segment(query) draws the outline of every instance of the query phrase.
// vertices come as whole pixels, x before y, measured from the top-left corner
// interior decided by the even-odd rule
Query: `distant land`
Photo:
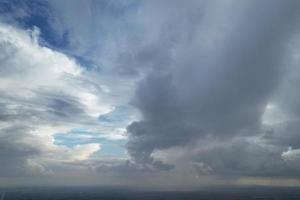
[[[76,200],[300,200],[300,187],[218,187],[210,188],[206,187],[196,191],[145,191],[119,187],[31,187],[33,188],[28,187],[24,188],[1,188],[0,190],[2,195],[0,200]]]

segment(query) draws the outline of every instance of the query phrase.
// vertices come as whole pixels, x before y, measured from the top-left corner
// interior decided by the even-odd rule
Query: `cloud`
[[[88,144],[80,145],[76,145],[75,147],[71,149],[70,154],[68,159],[72,161],[77,161],[84,160],[88,159],[91,155],[100,150],[100,145],[96,143],[90,143]]]
[[[20,175],[27,174],[31,167],[27,163],[27,158],[29,158],[40,154],[40,150],[31,145],[28,144],[24,141],[31,137],[29,134],[22,134],[25,129],[29,127],[24,127],[18,126],[20,127],[9,127],[1,130],[1,148],[0,159],[2,164],[1,167],[1,176],[16,176]]]
[[[265,177],[284,176],[288,177],[292,177],[299,174],[299,170],[294,170],[290,171],[290,167],[284,161],[281,156],[281,153],[284,149],[281,147],[271,145],[267,145],[263,143],[258,140],[242,139],[236,139],[229,143],[221,144],[199,151],[194,154],[196,157],[197,163],[205,163],[210,170],[210,173],[217,175],[226,176],[228,177],[233,176],[244,176]]]
[[[290,51],[289,43],[298,30],[296,22],[298,18],[297,11],[299,5],[295,2],[267,1],[263,2],[255,1],[248,2],[224,1],[220,3],[203,1],[199,4],[192,2],[180,6],[168,7],[163,3],[149,3],[149,7],[145,6],[146,20],[154,16],[152,8],[161,7],[165,12],[156,12],[155,17],[161,19],[159,23],[147,24],[148,28],[155,29],[151,33],[152,39],[147,51],[153,52],[146,55],[145,66],[151,59],[152,68],[138,84],[133,104],[141,111],[142,120],[134,122],[127,128],[129,135],[128,152],[137,163],[152,164],[155,160],[154,152],[158,150],[162,151],[177,146],[182,146],[188,149],[198,148],[199,141],[213,137],[212,141],[223,141],[228,144],[222,147],[202,152],[198,152],[200,161],[202,156],[206,159],[219,160],[215,167],[210,161],[202,162],[218,174],[258,175],[258,171],[272,151],[270,147],[258,148],[256,144],[239,144],[229,145],[238,137],[258,137],[265,130],[262,124],[262,117],[269,102],[273,100],[274,94],[278,92],[286,71],[290,69],[286,62],[286,52]],[[277,168],[277,163],[283,163],[280,157],[281,153],[279,149],[274,156],[275,160],[264,173],[270,176],[284,174],[283,164],[273,171],[272,167]],[[253,163],[243,159],[248,155],[252,158],[261,153]],[[241,152],[241,156],[235,159],[236,152]],[[242,165],[241,169],[235,168],[235,164]],[[200,145],[209,147],[209,143]],[[195,15],[194,8],[199,15]],[[229,152],[223,156],[222,152]]]
[[[1,72],[0,76],[1,106],[1,120],[0,124],[1,148],[1,163],[6,163],[0,166],[2,175],[20,175],[33,174],[34,170],[40,173],[44,172],[42,160],[46,160],[54,154],[59,152],[70,160],[81,160],[88,159],[90,155],[100,149],[99,144],[89,144],[76,146],[72,148],[54,145],[54,134],[68,131],[78,127],[87,128],[97,126],[98,122],[98,117],[103,114],[107,114],[113,110],[113,106],[105,102],[101,102],[101,95],[105,93],[97,88],[91,81],[82,83],[85,78],[84,70],[76,61],[59,52],[50,49],[39,44],[39,30],[36,28],[32,30],[22,30],[16,27],[0,23],[0,38],[1,54],[0,58]]]
[[[146,180],[167,184],[166,179],[180,185],[182,179],[190,185],[197,185],[203,180],[218,183],[213,177],[223,177],[227,180],[242,177],[298,177],[299,121],[298,83],[300,79],[298,66],[299,60],[299,3],[295,1],[215,1],[132,1],[57,1],[20,3],[13,5],[5,1],[0,6],[4,14],[0,18],[0,72],[0,162],[6,163],[0,167],[1,176],[48,175],[76,177],[83,177],[87,170],[93,178],[102,177],[110,183],[121,181],[130,184]],[[101,137],[113,142],[129,139],[126,148],[129,156],[107,158],[100,153],[105,150],[105,144],[101,144]],[[30,11],[31,4],[37,9]]]
[[[300,150],[298,149],[292,149],[290,146],[287,151],[282,152],[281,156],[282,156],[283,159],[288,162],[299,162],[300,156]]]
[[[64,32],[68,32],[68,45],[64,50],[87,61],[91,64],[90,68],[95,68],[99,70],[103,73],[114,74],[119,74],[131,76],[135,73],[135,69],[130,69],[128,73],[126,69],[130,68],[126,62],[135,51],[134,49],[135,43],[139,43],[140,37],[136,19],[138,10],[139,3],[136,1],[128,0],[120,2],[118,1],[96,1],[89,0],[85,1],[48,1],[50,8],[55,16],[55,21],[51,24],[57,32],[61,32],[61,36]],[[81,12],[81,16],[76,15],[78,10]],[[118,77],[124,79],[124,76]]]

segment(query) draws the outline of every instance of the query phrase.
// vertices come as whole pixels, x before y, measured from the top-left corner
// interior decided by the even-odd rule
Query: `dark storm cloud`
[[[136,106],[142,113],[143,119],[128,126],[129,137],[128,150],[137,163],[152,164],[156,161],[151,154],[156,150],[167,149],[174,146],[193,146],[195,141],[209,135],[215,138],[230,140],[237,135],[243,136],[256,135],[261,132],[261,118],[267,104],[280,82],[285,70],[283,63],[285,57],[286,43],[295,32],[298,18],[299,3],[295,1],[232,1],[234,2],[224,1],[217,3],[207,3],[205,9],[197,4],[176,6],[176,17],[155,13],[165,22],[164,27],[172,27],[170,31],[163,29],[157,40],[152,43],[152,54],[147,54],[146,65],[149,59],[155,66],[138,85],[134,102]],[[205,13],[201,16],[193,20],[193,28],[181,29],[181,24],[186,24],[185,20],[189,14],[189,9],[197,7],[197,11]],[[226,174],[231,166],[225,164],[221,166],[212,166]],[[211,154],[212,158],[218,159],[219,155],[214,150]],[[259,171],[255,169],[244,169],[250,171],[240,174],[256,174],[250,170]],[[166,51],[162,54],[154,49],[162,49]],[[224,162],[230,162],[224,155]],[[276,159],[280,160],[280,153]],[[239,162],[245,162],[242,158]],[[269,155],[263,152],[264,156]],[[206,157],[210,157],[208,152]],[[189,37],[185,37],[188,33]],[[169,43],[173,45],[165,45]]]

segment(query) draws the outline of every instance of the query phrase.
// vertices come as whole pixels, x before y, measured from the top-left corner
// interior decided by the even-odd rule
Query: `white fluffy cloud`
[[[107,114],[113,110],[113,106],[101,99],[107,94],[103,91],[98,89],[92,81],[89,83],[82,81],[86,78],[82,67],[76,61],[63,54],[43,46],[39,45],[39,32],[38,28],[31,30],[22,30],[16,27],[0,23],[0,44],[1,48],[0,65],[0,90],[1,96],[0,100],[1,108],[0,136],[4,139],[10,138],[6,144],[1,146],[0,150],[4,152],[0,156],[1,163],[7,162],[7,167],[0,167],[2,173],[14,174],[18,172],[8,166],[16,164],[14,160],[38,172],[42,172],[42,160],[50,159],[54,162],[65,161],[71,161],[86,160],[94,153],[100,150],[100,144],[92,144],[76,145],[75,147],[59,146],[55,144],[54,134],[68,132],[75,128],[87,128],[101,129],[97,120],[100,115]],[[34,172],[29,170],[31,175]]]
[[[300,159],[300,149],[292,149],[290,146],[287,151],[282,152],[281,157],[282,155],[282,158],[288,162],[298,161],[299,163]]]

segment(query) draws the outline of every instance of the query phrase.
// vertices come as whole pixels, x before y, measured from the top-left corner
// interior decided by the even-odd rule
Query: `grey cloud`
[[[217,146],[200,151],[196,154],[195,160],[199,163],[203,163],[212,170],[210,170],[211,175],[212,174],[224,176],[244,176],[267,177],[274,177],[279,176],[292,177],[300,175],[300,171],[296,168],[290,165],[281,158],[281,153],[287,149],[280,147],[272,145],[266,145],[254,142],[239,139],[224,145],[221,144]]]
[[[294,120],[290,120],[286,122],[275,124],[269,127],[265,132],[263,136],[263,138],[267,143],[276,145],[281,146],[290,146],[295,148],[299,148],[300,147],[299,128],[299,121],[300,120],[296,119]]]
[[[31,128],[26,126],[20,126],[17,125],[6,128],[0,130],[0,160],[1,164],[0,169],[0,177],[22,176],[26,176],[39,175],[43,174],[46,170],[41,166],[37,165],[33,166],[29,164],[29,159],[34,158],[42,153],[40,148],[38,144],[29,143],[23,142],[30,138],[32,138],[32,136],[26,132]],[[37,168],[34,166],[40,166]]]
[[[298,65],[299,65],[299,60],[297,56],[299,49],[299,45],[297,41],[299,41],[299,37],[297,36],[288,44],[292,49],[286,53],[290,56],[290,60],[285,64],[290,66],[288,71],[287,69],[286,76],[283,78],[282,83],[275,94],[273,95],[270,107],[266,112],[266,120],[270,122],[266,127],[266,132],[263,138],[268,142],[277,145],[281,145],[290,146],[294,148],[300,148],[300,140],[299,133],[300,127],[299,123],[300,117],[300,105],[298,100],[299,98],[299,81],[300,81]]]
[[[231,141],[237,134],[245,137],[261,133],[261,118],[267,104],[280,83],[285,71],[283,61],[285,57],[286,43],[297,29],[296,24],[298,17],[299,4],[295,1],[284,2],[280,1],[269,1],[233,2],[225,1],[219,4],[210,3],[203,11],[203,16],[194,20],[193,29],[182,29],[177,24],[184,23],[185,15],[179,12],[173,18],[163,13],[155,13],[164,21],[168,21],[176,31],[162,31],[155,44],[152,56],[148,55],[146,61],[153,59],[156,66],[143,80],[139,82],[133,102],[143,115],[143,119],[128,126],[129,137],[128,150],[136,162],[149,163],[153,162],[152,154],[154,150],[167,149],[174,146],[194,146],[194,142],[208,135],[214,137]],[[176,41],[172,46],[164,46],[167,40],[174,41],[174,32]],[[186,10],[198,6],[192,2],[192,6],[182,5]],[[187,30],[191,31],[188,38],[181,36],[186,34]],[[166,51],[162,54],[154,49],[162,49]],[[211,156],[217,159],[219,155],[216,153]],[[202,5],[196,8],[201,11]],[[174,7],[177,12],[180,8]],[[227,160],[220,160],[221,163]]]
[[[75,123],[89,123],[93,121],[85,112],[85,107],[79,101],[76,97],[71,96],[67,94],[62,94],[62,92],[53,90],[47,91],[32,91],[35,97],[27,100],[23,98],[13,97],[9,94],[2,92],[1,99],[3,105],[1,115],[3,121],[13,121],[18,122],[22,121],[27,123],[52,124]],[[18,105],[14,106],[10,107],[10,105]]]
[[[85,107],[76,97],[66,94],[61,93],[63,92],[57,91],[40,91],[38,93],[37,91],[38,99],[35,100],[36,104],[40,104],[42,106],[46,109],[47,113],[37,113],[39,114],[39,118],[41,119],[45,118],[44,120],[47,122],[51,122],[62,123],[66,122],[75,123],[88,123],[94,120],[90,118],[86,112]]]

